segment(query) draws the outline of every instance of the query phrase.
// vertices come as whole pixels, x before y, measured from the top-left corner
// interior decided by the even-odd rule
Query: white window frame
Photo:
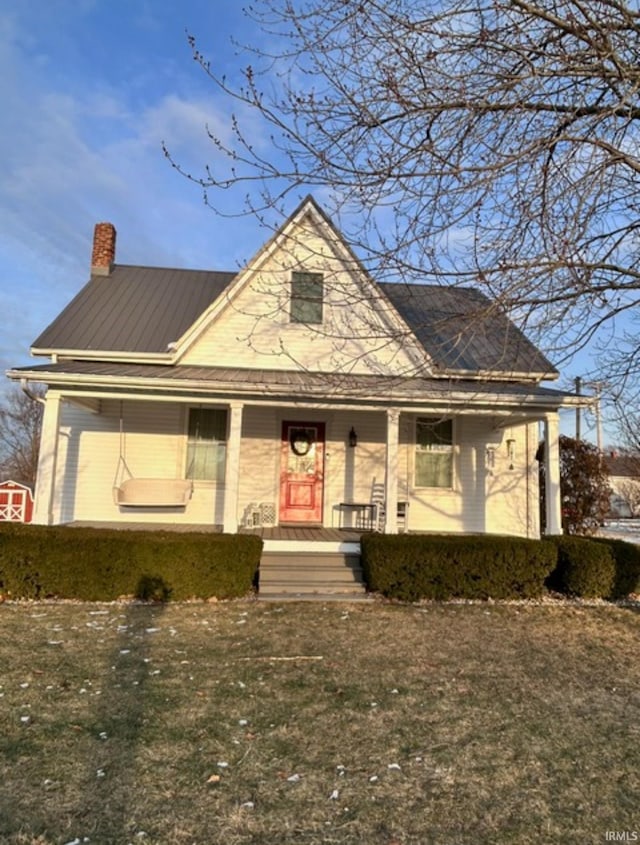
[[[185,415],[185,478],[191,479],[197,484],[224,484],[226,467],[229,423],[229,413],[227,407],[205,406],[188,406]],[[193,412],[206,412],[208,411],[217,412],[224,415],[224,440],[211,438],[199,438],[201,443],[212,447],[211,452],[215,454],[213,465],[216,469],[215,474],[208,475],[196,475],[198,459],[191,449],[194,444],[190,432],[190,424]]]

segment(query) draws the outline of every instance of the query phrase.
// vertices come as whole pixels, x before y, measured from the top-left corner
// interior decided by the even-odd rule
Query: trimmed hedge
[[[416,601],[423,598],[441,600],[453,598],[484,599],[530,598],[539,596],[545,592],[545,581],[556,565],[557,553],[554,545],[535,540],[497,536],[441,535],[388,535],[371,534],[361,537],[363,575],[369,589],[380,592],[387,597],[408,601]]]
[[[590,539],[574,536],[559,536],[544,541],[557,549],[557,565],[547,580],[547,586],[551,589],[569,596],[585,598],[599,598],[612,597],[616,574],[616,565],[611,549],[606,545]]]
[[[640,544],[632,543],[618,539],[606,538],[592,538],[593,542],[599,543],[608,547],[615,561],[615,575],[611,594],[611,598],[623,598],[631,594],[640,594]]]
[[[17,599],[39,599],[52,597],[93,601],[111,601],[123,596],[132,596],[148,600],[183,600],[191,598],[231,598],[248,594],[256,580],[262,548],[261,538],[249,535],[142,531],[83,528],[12,525],[3,525],[0,529],[0,592]]]

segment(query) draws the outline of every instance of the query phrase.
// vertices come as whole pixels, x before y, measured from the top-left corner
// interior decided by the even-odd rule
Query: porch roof
[[[42,382],[62,390],[102,392],[149,392],[171,396],[184,394],[250,401],[324,402],[330,405],[365,405],[383,407],[410,407],[433,403],[464,406],[491,407],[495,405],[525,407],[533,406],[551,410],[580,401],[577,396],[530,382],[518,382],[455,378],[401,377],[366,374],[319,373],[283,370],[258,370],[239,368],[80,361],[65,361],[9,370],[9,378]]]

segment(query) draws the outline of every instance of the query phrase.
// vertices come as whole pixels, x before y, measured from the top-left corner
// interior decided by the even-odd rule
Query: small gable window
[[[224,482],[226,451],[227,411],[222,409],[200,408],[189,408],[187,449],[186,476],[191,479]]]
[[[315,324],[322,323],[323,315],[323,277],[321,273],[299,272],[293,272],[291,283],[290,321],[294,323]]]
[[[453,487],[453,427],[452,420],[425,418],[418,418],[416,422],[415,487],[426,487],[449,488]]]

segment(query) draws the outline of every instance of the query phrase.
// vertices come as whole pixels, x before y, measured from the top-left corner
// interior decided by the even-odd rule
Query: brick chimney
[[[115,259],[116,231],[115,227],[109,221],[95,224],[91,265],[91,271],[92,275],[108,275],[111,273]]]

